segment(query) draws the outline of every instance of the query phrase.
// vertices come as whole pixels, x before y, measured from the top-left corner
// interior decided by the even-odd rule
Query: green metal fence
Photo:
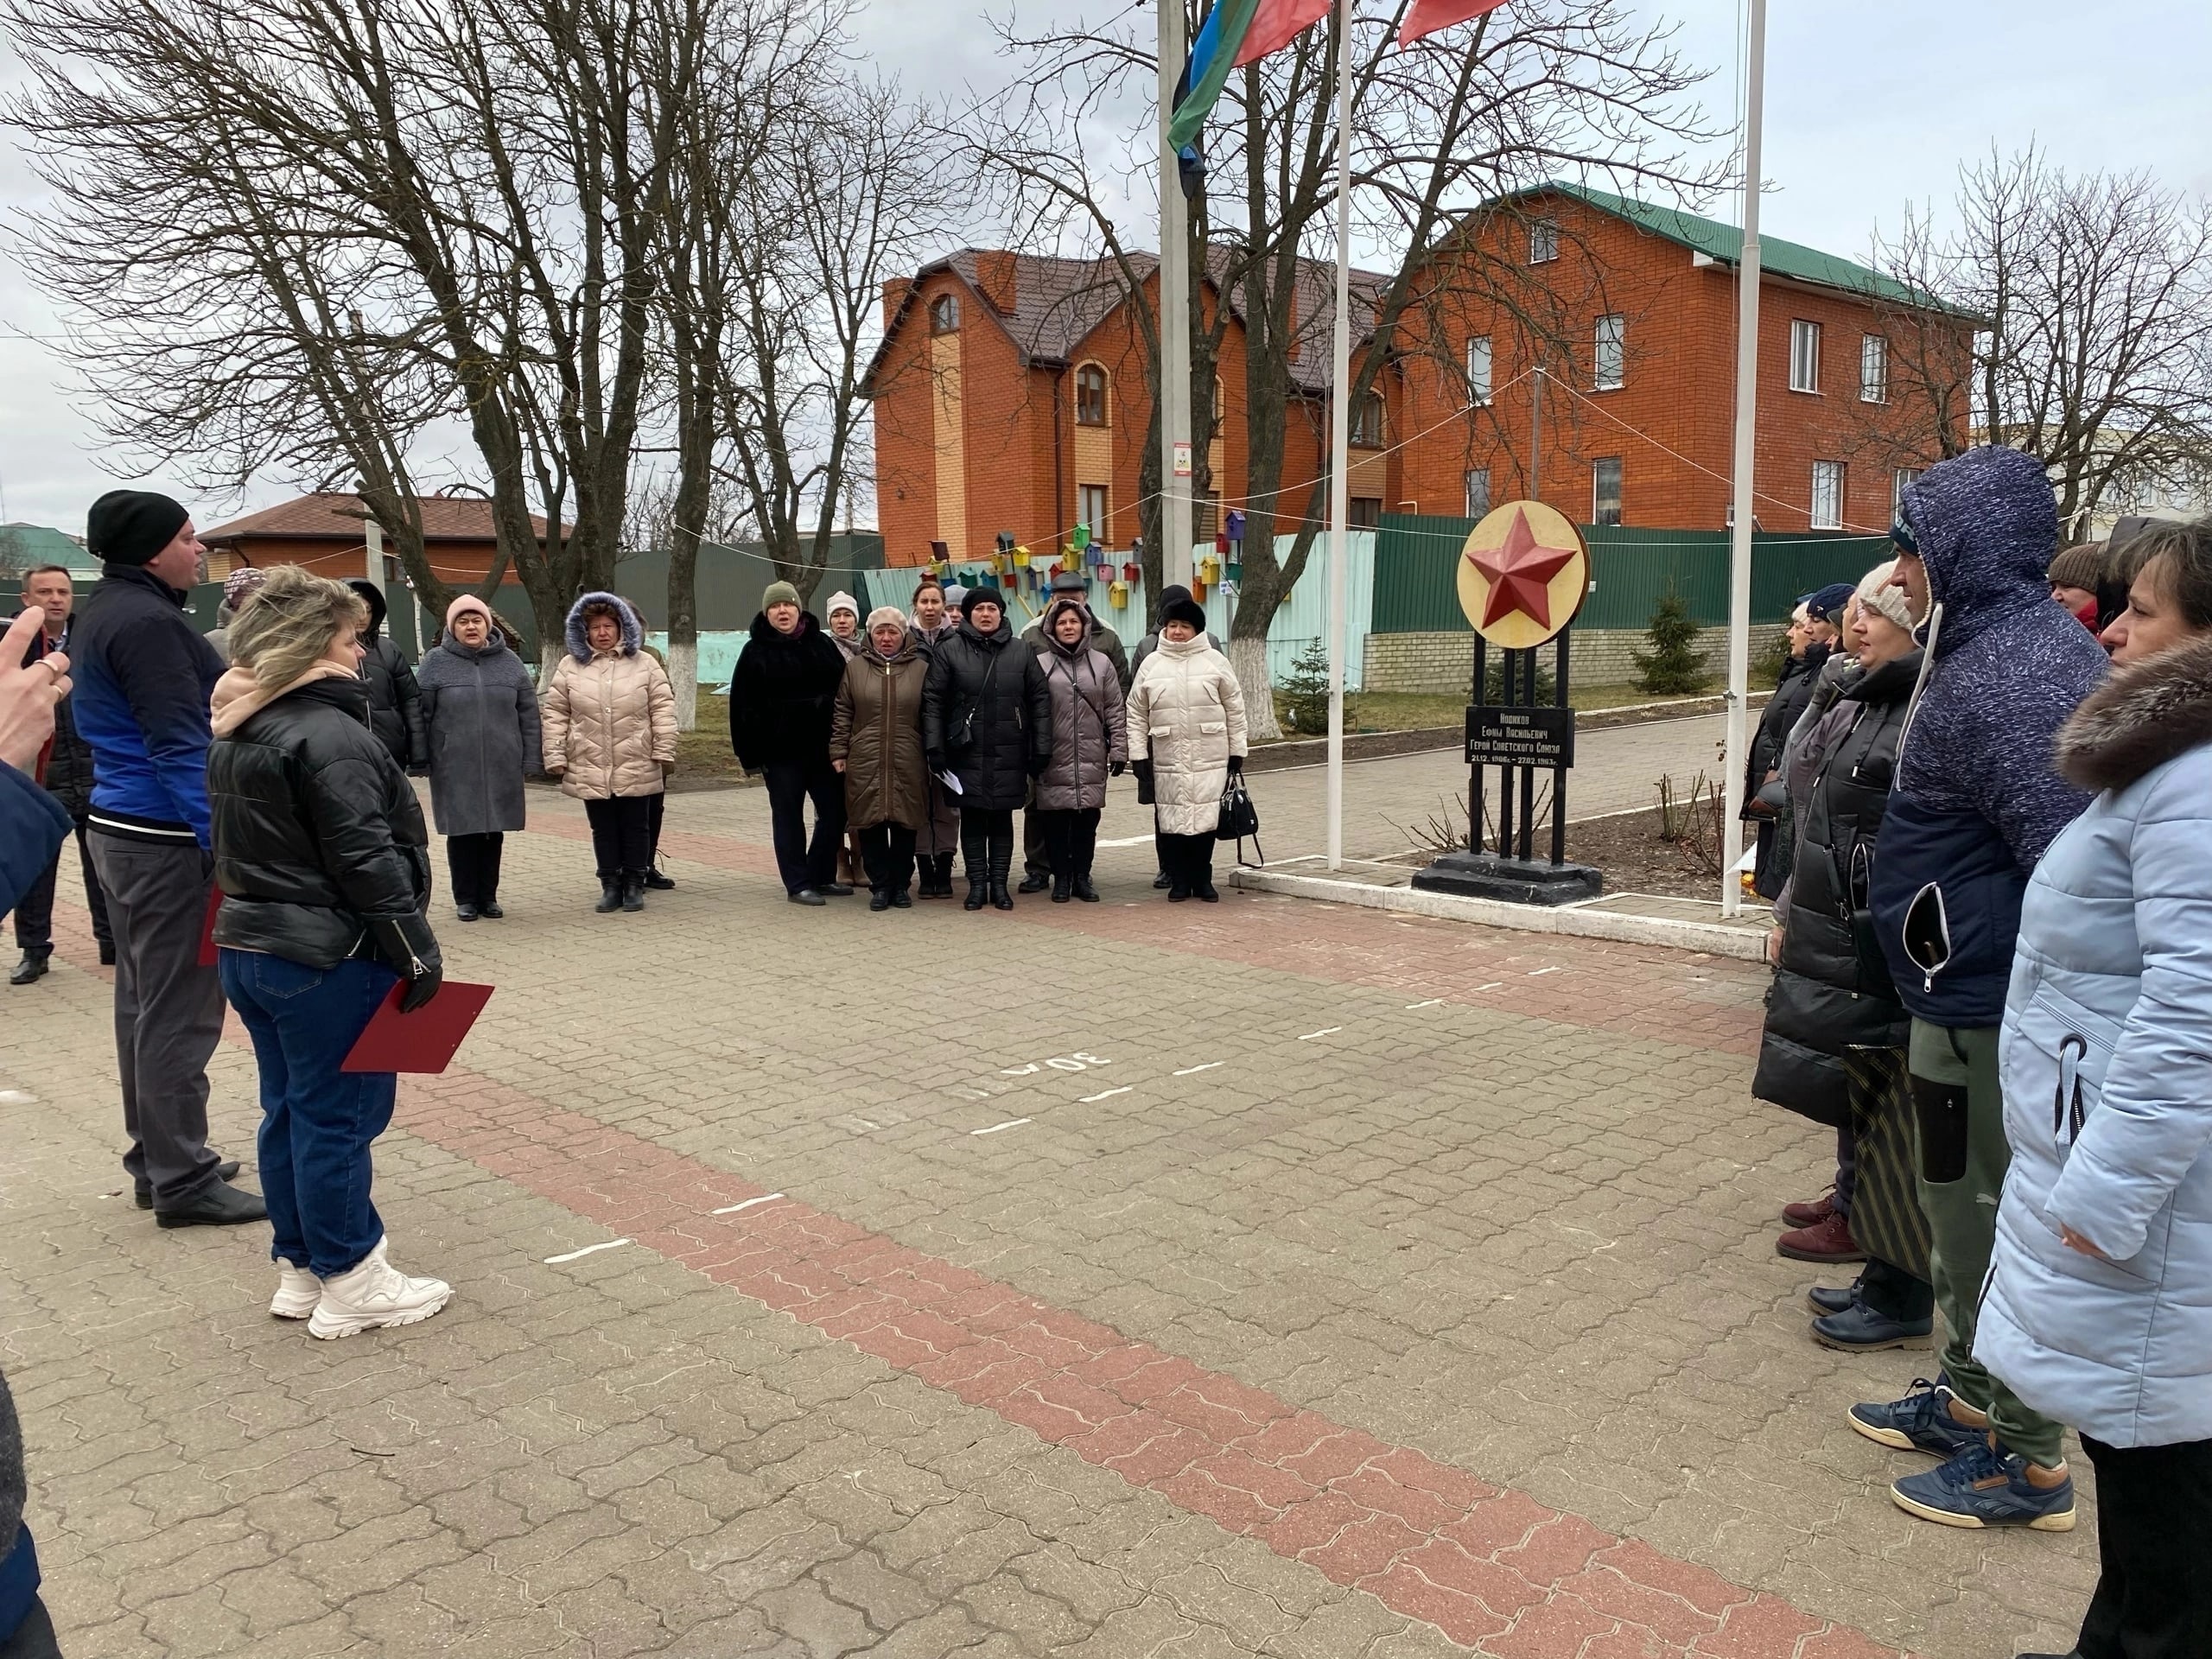
[[[1586,526],[1595,586],[1577,620],[1580,627],[1642,630],[1670,587],[1682,596],[1700,625],[1721,626],[1727,622],[1729,539],[1726,532]],[[1378,633],[1471,631],[1458,602],[1456,583],[1459,553],[1476,521],[1459,518],[1384,514],[1376,546],[1372,631]],[[1886,537],[1761,533],[1753,538],[1752,618],[1762,624],[1782,620],[1801,595],[1831,582],[1855,580],[1893,554]]]

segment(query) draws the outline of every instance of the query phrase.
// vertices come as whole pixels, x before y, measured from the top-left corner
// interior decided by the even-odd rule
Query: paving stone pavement
[[[1102,853],[1100,906],[805,911],[780,902],[757,790],[676,798],[666,840],[680,887],[638,916],[594,917],[582,813],[533,791],[531,832],[510,838],[503,924],[439,922],[452,974],[500,987],[453,1073],[404,1080],[377,1186],[398,1262],[455,1282],[452,1306],[426,1325],[325,1344],[269,1318],[265,1230],[157,1232],[121,1179],[106,987],[80,909],[65,908],[56,971],[6,999],[12,1041],[0,1058],[0,1354],[21,1407],[49,1601],[70,1655],[1014,1656],[1427,1659],[1427,1656],[2006,1659],[2020,1647],[2063,1648],[2094,1576],[2093,1536],[1952,1532],[1905,1517],[1883,1486],[1911,1464],[1843,1428],[1847,1404],[1896,1392],[1929,1357],[1829,1354],[1804,1336],[1806,1272],[1772,1255],[1775,1209],[1824,1180],[1821,1133],[1746,1098],[1762,976],[1746,964],[1232,893],[1211,907],[1160,903],[1141,844]],[[218,1139],[251,1160],[251,1054],[233,1032],[213,1066]]]

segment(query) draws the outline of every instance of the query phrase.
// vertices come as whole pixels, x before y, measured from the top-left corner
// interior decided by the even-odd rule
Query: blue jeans
[[[341,1072],[343,1060],[397,977],[381,963],[353,959],[323,970],[272,955],[225,948],[219,952],[222,988],[251,1037],[258,1066],[264,1119],[258,1135],[259,1180],[274,1231],[272,1256],[328,1279],[357,1267],[384,1236],[382,1224],[371,1198],[372,1141],[390,1123],[396,1099],[396,1074]]]

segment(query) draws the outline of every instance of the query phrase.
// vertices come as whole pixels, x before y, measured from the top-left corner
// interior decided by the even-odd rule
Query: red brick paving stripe
[[[1882,1659],[1894,1650],[1710,1573],[1365,1433],[791,1199],[718,1217],[711,1210],[765,1195],[766,1188],[478,1075],[404,1079],[404,1129],[926,1382],[1242,1535],[1498,1659]]]

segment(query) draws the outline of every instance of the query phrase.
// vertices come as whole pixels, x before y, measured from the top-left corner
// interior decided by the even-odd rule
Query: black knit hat
[[[1205,611],[1191,596],[1187,589],[1173,588],[1166,591],[1173,597],[1166,597],[1160,611],[1160,620],[1163,629],[1170,622],[1185,622],[1199,633],[1205,632],[1206,621]]]
[[[156,493],[118,490],[107,493],[95,501],[88,514],[86,543],[88,553],[107,563],[142,567],[163,550],[191,517],[186,508],[173,499]]]
[[[971,618],[975,610],[979,605],[988,603],[999,607],[1003,614],[1004,601],[1001,590],[995,586],[979,585],[966,588],[961,601],[961,611],[963,620]]]

